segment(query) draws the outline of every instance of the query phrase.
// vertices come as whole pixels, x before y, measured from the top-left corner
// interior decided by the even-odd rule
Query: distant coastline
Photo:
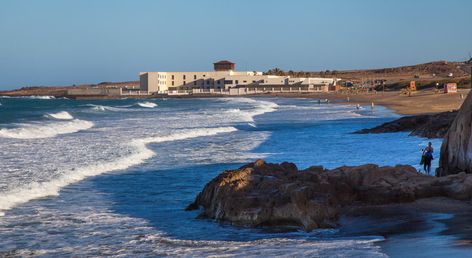
[[[336,76],[343,79],[343,83],[353,83],[370,87],[369,89],[361,87],[354,88],[346,88],[333,92],[288,92],[268,92],[260,91],[255,94],[249,93],[239,96],[227,95],[214,93],[210,94],[204,93],[181,95],[155,94],[140,94],[140,81],[114,82],[103,82],[96,84],[91,84],[51,87],[47,86],[29,87],[24,87],[16,90],[0,91],[0,96],[18,97],[23,96],[50,96],[58,98],[91,99],[109,99],[132,98],[142,99],[159,98],[200,98],[235,97],[276,97],[325,99],[332,103],[359,105],[381,105],[391,109],[403,115],[431,114],[459,109],[465,96],[470,92],[470,73],[472,66],[472,60],[465,62],[459,62],[439,61],[409,66],[390,68],[363,70],[335,71],[307,72],[284,71],[277,68],[269,70],[264,74],[295,77],[300,76]],[[454,82],[460,87],[457,94],[441,94],[437,86],[449,82]],[[415,80],[418,91],[406,96],[404,90],[409,84],[411,80]],[[69,96],[70,89],[79,92],[76,96]],[[127,95],[121,91],[135,92]],[[88,94],[80,95],[81,91],[86,91]]]

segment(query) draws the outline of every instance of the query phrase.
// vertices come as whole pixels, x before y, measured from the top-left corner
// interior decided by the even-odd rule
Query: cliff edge
[[[440,164],[436,172],[437,176],[443,176],[460,173],[461,172],[472,173],[472,137],[471,139],[472,131],[472,95],[469,94],[462,105],[445,136],[441,148]]]

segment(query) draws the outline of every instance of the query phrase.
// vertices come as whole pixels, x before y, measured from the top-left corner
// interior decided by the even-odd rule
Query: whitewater
[[[63,114],[53,114],[49,116],[56,118],[60,120],[71,120],[73,121],[61,122],[31,123],[19,124],[15,124],[13,128],[4,128],[0,129],[0,137],[4,137],[20,139],[26,139],[47,138],[54,137],[58,135],[72,133],[91,128],[94,124],[93,122],[76,119]]]
[[[330,168],[343,164],[332,156],[342,155],[345,161],[353,165],[371,162],[387,165],[417,161],[399,159],[413,155],[426,140],[419,138],[410,138],[405,134],[367,136],[359,135],[347,136],[350,131],[397,117],[381,107],[373,114],[368,108],[360,110],[348,105],[318,104],[312,100],[297,99],[255,98],[186,99],[126,100],[81,101],[33,97],[29,98],[3,98],[0,113],[0,255],[7,253],[34,256],[181,256],[257,256],[262,253],[275,256],[330,256],[385,257],[377,244],[385,239],[380,236],[341,236],[337,230],[325,230],[308,233],[285,229],[279,232],[262,229],[239,228],[210,221],[195,219],[199,214],[184,210],[208,181],[224,170],[236,168],[257,158],[265,158],[270,162],[293,161],[300,167],[320,164]],[[387,150],[396,158],[373,155],[384,150],[370,147],[365,140],[381,142],[381,146],[392,146],[400,138],[404,139],[406,145]]]

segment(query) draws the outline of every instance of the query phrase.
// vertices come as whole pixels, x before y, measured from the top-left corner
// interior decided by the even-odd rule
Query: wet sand
[[[411,203],[371,206],[351,207],[345,208],[346,215],[340,218],[341,228],[340,234],[360,236],[372,235],[383,236],[386,240],[376,243],[381,247],[382,251],[390,257],[472,257],[472,229],[471,225],[472,217],[472,206],[470,202],[458,201],[440,197],[442,198],[433,198],[421,199]]]

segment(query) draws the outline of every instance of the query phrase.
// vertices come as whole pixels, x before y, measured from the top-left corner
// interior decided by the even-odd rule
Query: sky
[[[264,71],[276,67],[286,70],[302,70],[307,71],[379,68],[415,64],[438,60],[461,61],[467,59],[472,51],[472,1],[468,0],[307,0],[212,0],[187,1],[181,0],[83,0],[79,1],[67,0],[0,0],[0,89],[11,89],[25,86],[60,85],[138,80],[140,71],[207,71],[212,69],[212,63],[222,59],[230,60],[236,63],[236,70]]]

